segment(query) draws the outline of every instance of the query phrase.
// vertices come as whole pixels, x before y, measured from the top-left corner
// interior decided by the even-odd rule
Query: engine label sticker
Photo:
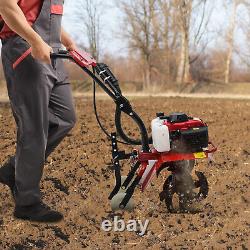
[[[199,153],[194,153],[194,157],[197,159],[202,159],[206,158],[206,154],[203,152],[197,152]]]

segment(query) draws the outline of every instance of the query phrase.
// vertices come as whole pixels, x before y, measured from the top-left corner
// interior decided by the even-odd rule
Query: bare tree
[[[230,69],[234,47],[234,36],[236,27],[236,23],[237,11],[238,5],[242,2],[239,0],[233,0],[232,7],[232,13],[230,19],[230,26],[226,36],[226,41],[228,45],[227,51],[227,55],[225,67],[225,74],[224,72],[225,79],[225,83],[228,84],[230,79]]]
[[[160,41],[162,49],[163,58],[165,67],[164,68],[165,75],[167,82],[171,82],[175,81],[176,75],[176,56],[178,44],[178,37],[179,31],[177,27],[177,13],[175,8],[174,7],[174,1],[172,0],[158,0],[158,6],[159,12],[158,17],[159,17],[161,21],[159,22],[160,28]]]
[[[190,29],[190,25],[192,10],[193,1],[191,0],[183,0],[179,1],[175,1],[176,3],[176,8],[178,12],[178,21],[180,33],[181,42],[180,43],[180,55],[178,71],[177,80],[178,83],[185,83],[190,81],[191,79],[190,69],[189,56],[189,49]]]
[[[81,4],[83,11],[82,19],[85,27],[86,33],[88,40],[89,49],[91,54],[98,60],[98,59],[100,55],[100,37],[101,32],[100,25],[101,19],[103,12],[103,7],[104,7],[99,0],[81,0]]]
[[[250,38],[250,30],[249,26],[250,16],[250,0],[234,0],[232,4],[231,23],[226,37],[226,41],[228,46],[227,53],[227,57],[224,74],[224,79],[225,83],[230,83],[230,77],[232,69],[231,65],[233,60],[232,58],[233,52],[238,56],[238,58],[244,67],[250,67],[250,42],[249,44]],[[234,33],[236,29],[241,30],[243,36],[238,45],[235,39]],[[243,12],[243,15],[237,15],[237,11]]]
[[[180,47],[179,52],[179,56],[178,71],[176,80],[180,85],[185,84],[192,82],[192,77],[190,71],[190,64],[197,60],[200,53],[199,54],[196,50],[195,57],[192,58],[190,53],[191,49],[196,49],[201,47],[202,52],[207,47],[207,41],[201,46],[203,38],[208,31],[208,25],[212,11],[212,7],[208,8],[207,0],[173,0],[173,4],[175,9],[176,15],[176,19],[177,25],[174,26],[178,30],[179,36],[178,38]],[[212,6],[211,2],[209,6]]]
[[[129,42],[129,46],[131,50],[139,52],[141,58],[143,63],[144,75],[143,73],[144,90],[149,90],[152,82],[152,62],[151,64],[153,47],[157,46],[158,41],[158,35],[155,33],[153,36],[153,26],[155,31],[157,26],[155,15],[155,8],[156,0],[131,0],[129,1],[121,0],[119,5],[121,10],[124,14],[125,32],[125,36]]]

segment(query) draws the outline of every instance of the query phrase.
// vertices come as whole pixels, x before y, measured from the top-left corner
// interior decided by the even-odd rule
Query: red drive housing
[[[163,124],[167,126],[169,130],[170,139],[171,145],[171,150],[175,152],[186,153],[191,153],[202,152],[204,148],[207,148],[209,140],[208,137],[208,128],[206,124],[201,120],[197,118],[192,118],[183,113],[174,113],[165,120]]]

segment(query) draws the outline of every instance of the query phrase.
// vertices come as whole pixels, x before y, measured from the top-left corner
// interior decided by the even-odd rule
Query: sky
[[[123,54],[126,49],[127,45],[121,38],[116,35],[121,27],[122,21],[122,17],[121,19],[122,14],[116,6],[115,0],[101,0],[104,7],[104,10],[101,15],[102,24],[101,25],[102,36],[101,43],[101,49],[108,52],[112,53]],[[85,1],[81,0],[66,0],[65,3],[63,22],[63,26],[67,32],[69,32],[73,37],[82,42],[85,47],[87,45],[87,41],[84,29],[83,27],[83,23],[75,22],[75,13],[79,14],[81,7],[79,3]],[[84,16],[81,17],[84,18]]]

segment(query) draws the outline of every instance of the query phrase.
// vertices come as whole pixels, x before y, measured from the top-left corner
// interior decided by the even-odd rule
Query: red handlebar
[[[75,60],[77,64],[83,67],[87,67],[91,66],[95,67],[97,64],[95,59],[88,53],[84,51],[79,52],[81,51],[71,50],[73,51],[69,51],[69,55],[74,59],[72,60]]]

